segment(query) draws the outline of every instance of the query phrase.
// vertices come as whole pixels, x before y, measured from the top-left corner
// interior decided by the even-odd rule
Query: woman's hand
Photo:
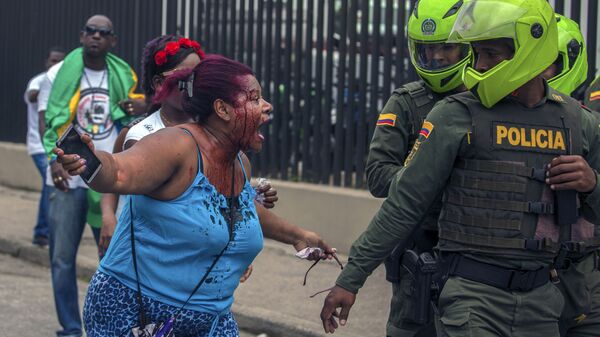
[[[323,241],[323,240],[317,233],[305,230],[304,230],[301,238],[294,243],[293,245],[296,250],[299,251],[308,247],[317,247],[322,249],[322,252],[315,251],[306,259],[310,260],[327,259],[332,259],[336,252],[335,248],[331,247]]]
[[[76,154],[65,154],[63,150],[59,148],[54,148],[52,152],[58,156],[56,162],[61,165],[63,169],[67,171],[69,175],[74,176],[79,175],[85,172],[86,166],[86,161]],[[94,152],[94,146],[91,137],[85,134],[81,136],[81,140]]]
[[[274,208],[276,202],[278,201],[277,190],[274,188],[269,184],[268,184],[264,186],[259,186],[257,189],[257,194],[263,196],[260,200],[260,202],[265,208],[269,209]]]
[[[128,115],[133,116],[139,115],[143,114],[146,110],[147,109],[147,105],[144,99],[126,99],[119,102],[119,105]]]
[[[66,193],[69,189],[69,184],[68,182],[69,178],[69,174],[64,170],[60,164],[55,161],[51,163],[50,168],[52,178],[55,188],[56,188]]]
[[[115,229],[117,222],[116,217],[114,213],[110,214],[106,214],[102,213],[102,225],[100,233],[99,243],[98,244],[99,256],[103,256],[107,251]]]
[[[278,201],[277,190],[273,188],[269,180],[263,178],[259,178],[256,180],[257,184],[254,188],[256,192],[256,200],[263,205],[264,208],[270,209],[274,207],[276,202]]]

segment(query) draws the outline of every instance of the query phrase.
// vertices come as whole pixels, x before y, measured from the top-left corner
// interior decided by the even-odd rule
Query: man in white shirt
[[[68,125],[72,124],[79,132],[89,134],[94,140],[97,149],[108,151],[112,150],[120,125],[129,123],[130,115],[142,112],[139,98],[133,93],[137,86],[137,76],[127,63],[109,52],[115,45],[117,40],[110,19],[102,15],[95,15],[88,19],[80,34],[81,47],[71,51],[62,62],[49,69],[41,86],[38,103],[38,110],[44,115],[45,125],[43,140],[46,153],[50,155],[55,142]],[[86,185],[80,177],[71,177],[52,158],[46,182],[50,186],[51,192],[48,215],[49,225],[49,242],[53,290],[58,320],[63,328],[56,335],[60,337],[82,337],[82,326],[79,308],[76,278],[76,254],[87,221],[88,209],[93,204],[88,199],[90,194]],[[92,228],[96,241],[99,236],[100,227]],[[130,100],[127,105],[118,104],[124,100]]]
[[[48,228],[47,219],[49,190],[44,182],[48,165],[48,161],[41,139],[39,131],[40,129],[38,111],[38,97],[40,85],[44,78],[45,72],[37,75],[30,80],[24,94],[24,99],[27,106],[27,116],[28,126],[26,143],[28,153],[32,158],[36,166],[42,177],[42,190],[39,204],[37,221],[33,231],[33,244],[43,247],[48,244]],[[64,59],[65,53],[63,49],[59,47],[52,47],[49,51],[47,59],[45,61],[45,69],[47,70],[54,65]]]

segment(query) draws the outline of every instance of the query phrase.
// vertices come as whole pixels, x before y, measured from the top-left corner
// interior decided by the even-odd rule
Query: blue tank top
[[[221,213],[228,210],[227,198],[219,193],[203,174],[201,156],[199,151],[198,173],[193,182],[183,194],[171,201],[160,201],[144,195],[128,196],[107,253],[100,263],[99,270],[114,277],[132,289],[136,290],[136,278],[132,261],[130,223],[132,216],[129,203],[132,203],[138,269],[143,294],[158,301],[175,306],[180,306],[184,303],[215,258],[227,244],[229,236],[229,223]],[[203,284],[191,299],[186,308],[198,311],[221,314],[229,310],[233,302],[233,294],[238,285],[241,276],[263,247],[263,236],[254,202],[254,190],[249,183],[244,170],[245,184],[238,198],[238,216],[234,225],[234,235],[232,241]]]

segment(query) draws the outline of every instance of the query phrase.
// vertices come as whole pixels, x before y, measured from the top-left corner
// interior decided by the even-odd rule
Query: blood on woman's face
[[[256,78],[252,75],[246,75],[240,78],[240,82],[242,90],[238,96],[234,108],[235,110],[233,124],[233,128],[231,134],[235,143],[240,144],[241,150],[245,151],[250,150],[257,152],[261,150],[265,138],[260,131],[260,127],[266,124],[270,119],[269,115],[272,109],[272,105],[263,98],[260,84]]]

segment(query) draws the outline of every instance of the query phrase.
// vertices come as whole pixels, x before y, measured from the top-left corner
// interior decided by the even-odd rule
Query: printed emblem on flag
[[[590,101],[594,101],[600,99],[600,91],[595,91],[590,94],[590,98],[589,99]]]
[[[396,119],[396,115],[392,113],[383,113],[385,114],[380,114],[378,120],[376,124],[378,126],[388,125],[391,126],[395,126]]]
[[[434,125],[430,122],[428,121],[424,121],[423,125],[419,133],[420,136],[422,136],[427,139],[431,133],[434,127]]]

